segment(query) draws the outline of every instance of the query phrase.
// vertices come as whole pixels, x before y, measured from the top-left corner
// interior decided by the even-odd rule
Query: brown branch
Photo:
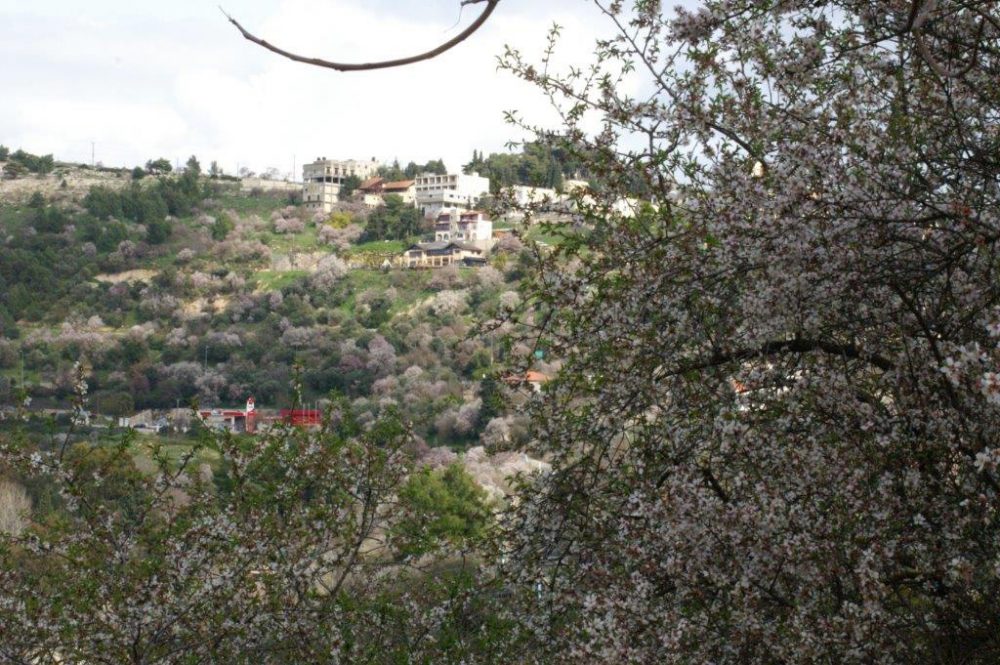
[[[928,0],[918,13],[917,8],[921,4],[916,0],[914,0],[909,29],[914,39],[919,55],[942,79],[955,79],[963,77],[977,64],[980,44],[989,15],[985,15],[974,9],[981,17],[973,46],[973,51],[968,64],[957,71],[949,69],[936,58],[931,52],[924,37],[924,25],[929,21],[931,14],[937,10],[937,0]]]
[[[495,10],[501,0],[463,0],[459,5],[463,6],[485,2],[486,7],[477,19],[466,29],[454,38],[427,52],[412,56],[391,60],[367,63],[343,63],[302,56],[280,48],[250,33],[236,20],[220,7],[220,9],[229,21],[237,28],[244,38],[270,51],[293,61],[344,72],[353,71],[365,71],[397,67],[428,60],[444,53],[467,39],[483,26]]]
[[[728,494],[719,482],[709,467],[700,467],[701,474],[706,483],[716,496],[723,504],[727,504],[730,502],[730,498]]]
[[[895,365],[887,359],[875,354],[866,353],[852,344],[840,344],[818,340],[795,339],[793,340],[768,342],[756,348],[739,350],[729,353],[716,353],[706,360],[683,366],[666,374],[666,376],[676,376],[692,371],[697,371],[748,360],[759,357],[789,354],[800,354],[818,352],[854,360],[864,361],[884,371],[892,371]]]

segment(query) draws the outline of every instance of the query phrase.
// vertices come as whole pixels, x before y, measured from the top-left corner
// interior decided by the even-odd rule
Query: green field
[[[253,279],[258,290],[265,291],[279,290],[306,278],[310,272],[303,270],[293,270],[291,271],[261,271],[254,274]]]
[[[287,197],[281,197],[263,196],[255,197],[239,191],[238,186],[234,185],[232,191],[227,191],[214,198],[221,210],[231,209],[243,216],[256,214],[267,220],[273,211],[282,209],[290,204]]]
[[[412,240],[394,240],[374,241],[355,245],[351,247],[348,255],[355,255],[374,252],[380,254],[387,253],[400,254],[418,240],[416,238]]]
[[[172,437],[166,437],[148,434],[136,434],[130,448],[137,467],[143,470],[148,470],[156,467],[153,455],[159,455],[166,459],[172,468],[177,468],[183,459],[196,448],[196,444],[188,439]],[[196,452],[189,468],[195,470],[204,463],[215,469],[219,468],[221,461],[221,455],[216,451],[202,446]]]

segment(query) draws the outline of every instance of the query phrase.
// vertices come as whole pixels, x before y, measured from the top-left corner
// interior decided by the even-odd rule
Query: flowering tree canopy
[[[558,27],[539,67],[511,48],[500,64],[548,94],[564,120],[559,132],[537,129],[539,144],[557,145],[586,168],[590,185],[574,189],[547,230],[561,240],[533,253],[536,267],[519,294],[504,293],[500,313],[519,323],[509,354],[559,371],[515,416],[495,417],[488,396],[456,395],[447,381],[413,366],[396,379],[390,371],[439,346],[475,356],[460,320],[437,332],[418,326],[337,347],[339,374],[367,373],[386,412],[357,419],[346,401],[334,403],[318,433],[276,427],[255,439],[212,435],[178,460],[154,446],[151,469],[137,469],[132,441],[92,447],[60,434],[42,443],[16,431],[0,440],[0,485],[11,475],[46,501],[31,507],[12,489],[0,538],[0,660],[19,663],[356,662],[798,663],[991,663],[1000,660],[1000,513],[1000,26],[997,3],[983,0],[707,0],[669,13],[658,0],[594,0],[618,33],[598,43],[595,63],[557,72]],[[485,423],[484,439],[501,448],[531,437],[541,475],[526,476],[495,534],[478,492],[463,477],[413,471],[414,440],[392,403],[437,403],[438,428],[463,436]],[[426,310],[444,318],[465,310],[476,288],[443,271]],[[471,542],[491,550],[479,578],[409,574],[434,551],[440,566],[464,565]],[[322,327],[280,318],[281,340],[288,347],[323,347]],[[160,372],[218,394],[217,376],[182,360]],[[435,55],[368,65],[341,65],[302,58],[265,43],[236,25],[248,39],[292,59],[347,70],[395,66]],[[141,309],[173,311],[173,296],[146,289]],[[191,290],[237,288],[210,275],[192,274]],[[356,298],[372,318],[388,311],[375,291]],[[192,346],[199,338],[184,327],[169,332],[168,347]],[[277,291],[258,299],[277,311],[299,297]],[[77,373],[75,417],[83,419],[86,385]],[[487,5],[472,31],[483,24],[500,0],[465,0]],[[214,454],[216,470],[197,464],[205,451]],[[229,241],[229,254],[255,249]],[[427,463],[452,461],[439,450]],[[226,347],[253,343],[237,336]]]
[[[903,1],[706,0],[696,9],[667,13],[658,2],[596,2],[618,33],[598,45],[596,64],[557,73],[548,54],[540,68],[512,49],[502,64],[551,95],[566,124],[559,136],[540,131],[540,139],[564,145],[585,159],[596,184],[576,201],[587,222],[542,261],[527,294],[532,316],[528,342],[566,360],[560,375],[533,410],[537,447],[555,466],[551,476],[531,488],[508,524],[514,575],[530,590],[521,617],[547,659],[584,662],[994,662],[1000,655],[1000,475],[1000,350],[1000,212],[1000,15],[995,2]]]
[[[410,463],[404,449],[410,434],[392,412],[363,427],[343,400],[330,407],[321,429],[313,432],[278,426],[254,440],[206,433],[203,443],[176,459],[158,445],[150,452],[154,469],[138,469],[133,461],[134,441],[127,435],[117,447],[73,443],[72,430],[47,447],[18,435],[0,438],[0,456],[4,470],[47,489],[52,505],[28,528],[5,513],[0,525],[0,657],[4,663],[240,663],[262,658],[267,662],[399,662],[400,654],[416,654],[433,642],[451,601],[435,602],[436,582],[419,574],[403,553],[413,539],[423,538],[421,507],[407,507],[407,541],[396,543],[395,524],[405,511],[395,508]],[[209,449],[219,456],[217,470],[198,460]],[[84,396],[87,385],[77,373],[77,395]],[[0,491],[9,493],[10,483],[0,477]],[[414,598],[436,613],[421,613]],[[6,500],[7,509],[24,504]]]

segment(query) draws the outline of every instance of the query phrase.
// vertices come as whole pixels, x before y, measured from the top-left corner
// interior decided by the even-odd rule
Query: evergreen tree
[[[339,200],[348,200],[359,187],[362,183],[361,179],[355,175],[350,175],[345,178],[339,192]]]
[[[168,173],[172,172],[173,168],[170,161],[165,158],[158,158],[160,159],[146,161],[145,170],[149,173],[155,175]]]

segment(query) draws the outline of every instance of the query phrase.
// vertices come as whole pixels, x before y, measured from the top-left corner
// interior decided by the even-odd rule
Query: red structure
[[[255,401],[253,396],[250,396],[247,401],[246,406],[246,432],[252,434],[256,432],[256,426],[257,416],[255,406]]]
[[[550,377],[540,372],[533,370],[529,370],[526,374],[520,375],[511,374],[503,378],[505,382],[514,387],[528,385],[536,392],[541,392],[542,386],[550,380]]]
[[[244,410],[216,409],[199,412],[201,419],[206,425],[215,429],[221,429],[233,432],[244,432],[250,434],[256,433],[257,421],[257,416],[254,399],[251,395],[248,399]]]
[[[237,433],[257,434],[261,427],[266,428],[279,422],[296,427],[311,428],[317,428],[321,426],[323,417],[321,409],[282,409],[277,416],[271,411],[266,411],[262,413],[257,411],[254,398],[250,397],[247,401],[245,410],[229,409],[200,410],[199,415],[203,423],[209,428]]]
[[[280,411],[280,419],[287,424],[298,427],[322,426],[322,413],[320,410],[306,409],[295,409],[293,410],[285,409]]]

